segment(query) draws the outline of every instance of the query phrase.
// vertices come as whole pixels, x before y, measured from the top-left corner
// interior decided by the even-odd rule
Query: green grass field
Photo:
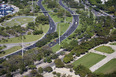
[[[111,73],[115,71],[116,71],[116,59],[113,59],[107,63],[97,70],[96,69],[95,73],[102,73],[106,74]]]
[[[11,20],[4,21],[2,24],[4,26],[11,26],[9,27],[16,25],[22,25],[29,22],[33,22],[34,18],[32,17],[16,17],[18,18],[14,18]]]
[[[60,45],[58,44],[52,47],[52,50],[55,54],[56,51],[60,50]]]
[[[110,43],[110,45],[116,45],[116,43]]]
[[[89,53],[87,54],[73,63],[74,67],[75,66],[81,65],[80,64],[85,66],[85,67],[89,68],[95,64],[100,61],[104,58],[105,58],[105,56],[93,53]]]
[[[41,35],[24,35],[25,39],[23,39],[24,42],[30,42],[35,41],[41,38],[44,34],[39,34]],[[8,39],[7,40],[7,41],[2,40],[1,39],[0,44],[9,43],[18,43],[22,42],[22,38],[21,35],[20,37],[16,37]],[[42,29],[45,34],[48,30],[49,28],[49,25],[39,25],[39,28],[37,29]]]
[[[95,49],[95,50],[106,53],[113,53],[114,51],[111,47],[107,46],[101,46]]]
[[[69,23],[70,22],[72,22],[72,18],[74,17],[66,17],[66,21],[67,23],[63,22],[60,21],[64,21],[64,19],[60,17],[57,16],[57,13],[53,12],[49,12],[50,15],[52,19],[56,22],[60,22],[62,23],[58,23],[57,26],[57,31],[59,35],[59,24],[60,26],[60,35],[62,35],[68,28],[70,24]],[[47,11],[52,11],[52,9],[46,7],[48,6],[44,4],[43,5]],[[62,7],[58,10],[63,9],[65,9],[63,7],[59,6],[60,7]]]
[[[5,54],[1,53],[0,56],[1,57],[11,53],[17,50],[21,49],[21,46],[16,46],[14,47],[13,47],[5,51]]]
[[[67,23],[59,23],[57,26],[57,32],[59,36],[59,25],[60,27],[60,35],[61,35],[66,32],[67,28],[68,30],[69,24]]]

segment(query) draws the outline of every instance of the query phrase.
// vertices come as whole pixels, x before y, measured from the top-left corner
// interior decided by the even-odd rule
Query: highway
[[[47,33],[48,34],[50,34],[56,31],[56,27],[57,27],[55,23],[46,10],[42,5],[42,3],[41,5],[42,0],[39,0],[37,4],[39,4],[37,5],[41,7],[40,8],[44,14],[44,15],[49,17],[49,21],[50,27]]]
[[[102,10],[99,10],[99,12],[95,10],[92,8],[91,11],[95,14],[96,17],[98,17],[98,16],[110,16],[111,18],[113,18],[113,19],[116,18],[116,17],[113,16],[114,16],[107,13]],[[83,2],[83,1],[81,2],[86,8],[90,10],[89,8],[91,6],[94,7],[89,3],[87,1],[85,1],[86,3]],[[89,4],[89,5],[86,5]],[[86,3],[87,3],[87,4]]]
[[[56,27],[57,27],[55,23],[48,13],[42,5],[42,3],[41,5],[42,0],[39,0],[37,4],[39,4],[37,5],[41,7],[40,8],[44,14],[44,15],[49,17],[49,23],[50,27],[48,31],[43,37],[39,39],[35,42],[31,44],[31,45],[24,48],[23,50],[27,50],[35,47],[36,43],[41,40],[44,39],[47,34],[50,34],[56,31]],[[22,52],[22,49],[18,50],[14,52],[9,54],[2,57],[0,57],[0,59],[5,58],[9,56],[15,55]]]
[[[62,0],[59,0],[59,4],[65,9],[70,12],[73,17],[72,24],[71,22],[70,26],[64,34],[59,37],[61,38],[57,38],[56,41],[54,41],[48,44],[49,47],[52,47],[59,43],[59,39],[60,41],[60,42],[67,38],[67,37],[75,31],[79,23],[79,15],[75,15],[74,12],[67,7],[63,5]],[[44,15],[49,17],[49,21],[50,27],[47,33],[40,39],[34,43],[33,43],[29,46],[25,47],[24,50],[28,50],[29,49],[34,48],[37,42],[40,41],[45,38],[46,34],[48,34],[52,33],[56,31],[56,24],[55,23],[48,13],[42,5],[42,3],[41,5],[42,0],[39,0],[37,4],[39,4],[37,5],[41,7],[39,8],[43,11]],[[14,55],[18,53],[21,53],[22,51],[22,49],[21,49],[19,50],[18,50],[14,52],[9,54],[2,57],[0,57],[0,59],[5,58],[8,56],[10,56]]]
[[[70,26],[65,33],[58,38],[54,41],[48,44],[49,47],[52,47],[59,43],[60,40],[60,42],[63,41],[65,39],[71,34],[75,31],[79,23],[79,15],[74,14],[74,12],[63,4],[62,1],[63,0],[59,0],[59,4],[65,9],[70,12],[73,17],[72,24],[71,22]]]

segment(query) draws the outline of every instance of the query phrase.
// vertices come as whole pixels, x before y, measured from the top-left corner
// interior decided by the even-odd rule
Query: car
[[[77,22],[74,23],[77,24]]]
[[[56,40],[53,41],[56,42]]]

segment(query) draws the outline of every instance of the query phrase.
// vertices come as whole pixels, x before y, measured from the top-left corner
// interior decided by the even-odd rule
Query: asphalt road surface
[[[40,8],[44,14],[44,15],[49,17],[49,23],[50,27],[48,31],[44,36],[44,38],[43,36],[40,40],[44,39],[47,34],[50,34],[56,31],[56,25],[54,21],[52,19],[48,13],[42,5],[42,3],[41,5],[42,0],[39,0],[37,4],[39,4],[37,5],[41,7]],[[22,49],[16,51],[14,52],[9,54],[2,57],[0,57],[0,59],[5,58],[8,56],[11,56],[16,54],[22,52]],[[37,42],[36,42],[34,43],[33,43],[29,46],[24,48],[24,50],[28,50],[29,49],[34,48]]]
[[[41,5],[42,0],[39,0],[37,4],[39,4],[37,5],[41,7],[40,8],[44,14],[44,15],[49,17],[49,21],[50,27],[47,33],[48,34],[52,33],[56,31],[56,24],[55,23],[46,10],[42,5],[42,3]]]
[[[67,38],[71,34],[76,30],[77,27],[79,22],[79,16],[74,14],[74,12],[70,9],[69,8],[63,5],[62,0],[59,0],[59,4],[65,9],[71,13],[73,17],[73,19],[71,24],[70,26],[67,30],[62,36],[60,36],[60,38],[56,39],[57,40],[50,43],[48,45],[49,47],[52,47],[59,43],[59,40],[60,42]],[[38,4],[40,6],[40,8],[43,12],[45,16],[48,16],[49,17],[49,20],[50,21],[49,24],[50,24],[50,27],[48,31],[47,34],[49,34],[52,33],[56,31],[56,25],[55,22],[52,19],[48,13],[42,5],[41,2],[42,2],[42,0],[40,0],[38,1]],[[11,56],[16,54],[20,52],[22,52],[22,49],[19,50],[9,54],[3,57],[0,57],[0,60],[1,58],[6,58],[7,56]],[[27,50],[35,47],[36,43],[32,44],[30,46],[24,48],[24,50]],[[41,40],[45,38],[45,36],[39,40]],[[46,35],[46,34],[45,34]]]
[[[73,18],[72,22],[70,26],[65,33],[58,38],[54,41],[48,44],[49,47],[52,47],[59,43],[60,40],[60,42],[63,41],[65,39],[76,30],[77,27],[79,22],[79,15],[74,14],[74,12],[63,4],[62,1],[63,0],[59,0],[59,4],[66,10],[70,12],[73,17]]]

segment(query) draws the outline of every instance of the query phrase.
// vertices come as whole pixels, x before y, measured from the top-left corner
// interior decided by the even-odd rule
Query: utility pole
[[[60,24],[59,26],[59,46],[60,44]]]

